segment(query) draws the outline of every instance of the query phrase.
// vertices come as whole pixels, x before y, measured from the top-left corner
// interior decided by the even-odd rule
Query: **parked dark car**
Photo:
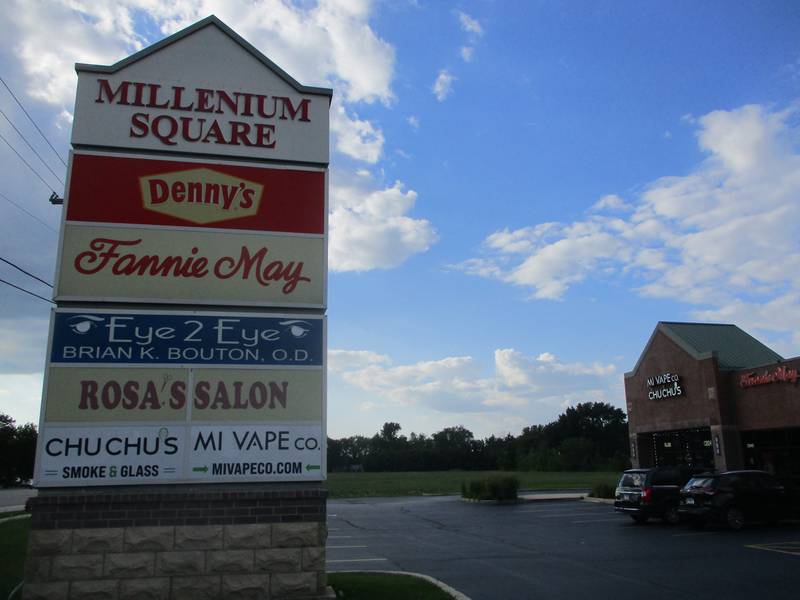
[[[642,524],[651,518],[659,518],[670,524],[676,524],[680,518],[678,511],[681,487],[688,482],[697,470],[684,466],[642,469],[631,469],[623,472],[615,492],[615,510],[629,515],[638,524]]]
[[[791,499],[784,487],[771,475],[764,471],[742,470],[717,473],[705,473],[692,478],[682,489],[680,495],[679,513],[684,516],[694,525],[700,527],[712,522],[722,523],[734,530],[741,530],[748,521],[775,522],[791,515]]]

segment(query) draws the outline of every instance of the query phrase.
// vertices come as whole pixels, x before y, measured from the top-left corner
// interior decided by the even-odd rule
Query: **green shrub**
[[[606,499],[615,497],[615,488],[609,484],[605,482],[599,482],[594,485],[590,493],[590,497],[601,498],[606,498]]]
[[[490,500],[503,501],[516,500],[519,487],[519,480],[512,476],[495,475],[476,480],[472,480],[462,483],[462,497],[480,500]]]

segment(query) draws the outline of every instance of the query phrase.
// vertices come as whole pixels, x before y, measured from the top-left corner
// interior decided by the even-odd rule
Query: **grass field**
[[[22,579],[28,532],[30,519],[18,519],[0,524],[0,599],[5,600]]]
[[[491,475],[514,475],[520,480],[520,490],[555,489],[575,488],[580,489],[591,489],[595,484],[605,482],[614,487],[620,475],[616,472],[545,472],[523,471],[512,472],[492,471],[440,471],[438,472],[328,473],[327,485],[331,498],[397,496],[432,494],[460,494],[462,481],[481,478]]]
[[[452,596],[431,583],[416,577],[403,575],[372,573],[330,573],[328,577],[328,584],[332,586],[336,592],[337,599],[346,600],[452,600]]]

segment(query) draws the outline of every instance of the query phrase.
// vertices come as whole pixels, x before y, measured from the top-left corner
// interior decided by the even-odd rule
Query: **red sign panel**
[[[66,219],[70,221],[167,226],[172,227],[198,227],[311,234],[325,234],[325,172],[319,171],[257,167],[74,153],[67,203]]]

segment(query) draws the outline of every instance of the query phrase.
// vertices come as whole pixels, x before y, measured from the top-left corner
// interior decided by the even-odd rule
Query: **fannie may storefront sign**
[[[325,302],[325,187],[325,171],[319,170],[261,167],[87,153],[73,154],[56,287],[56,300],[96,300],[273,306],[322,307]]]
[[[37,466],[38,483],[42,486],[220,481],[319,479],[324,470],[324,316],[188,312],[118,311],[93,311],[58,309],[54,311]]]
[[[248,159],[284,160],[327,165],[329,158],[329,120],[330,90],[301,85],[218,20],[206,20],[188,34],[183,32],[111,66],[77,65],[78,83],[72,141],[74,147],[89,145],[132,149],[242,157]]]
[[[774,383],[790,383],[795,384],[798,380],[798,369],[784,366],[780,366],[770,370],[766,370],[760,373],[754,371],[745,373],[740,375],[738,383],[740,388],[747,388]]]

